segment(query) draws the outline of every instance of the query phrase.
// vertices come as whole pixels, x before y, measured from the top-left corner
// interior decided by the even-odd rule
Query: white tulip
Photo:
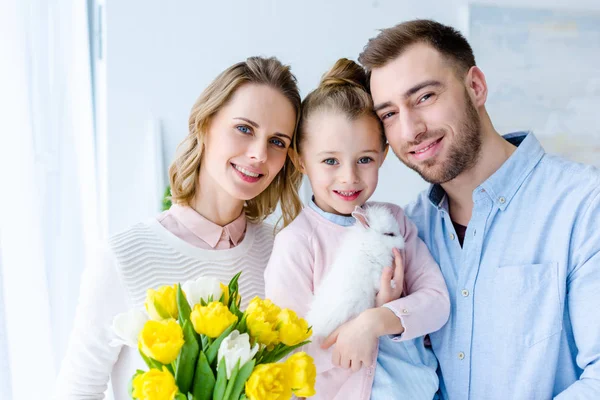
[[[112,329],[118,338],[112,341],[110,345],[120,345],[124,344],[131,347],[136,348],[138,347],[138,337],[145,324],[149,318],[145,313],[135,309],[133,309],[127,312],[119,314],[113,318]]]
[[[238,330],[234,330],[224,339],[219,348],[218,353],[218,364],[224,356],[226,367],[227,379],[230,379],[232,371],[239,359],[240,365],[240,369],[245,363],[249,361],[255,356],[259,349],[258,343],[251,348],[250,345],[250,336],[246,333],[240,335]]]
[[[214,301],[218,301],[223,293],[220,285],[220,281],[214,278],[205,277],[201,277],[196,280],[187,281],[182,285],[182,289],[186,296],[191,308],[193,308],[195,304],[201,303],[201,299],[205,299],[206,303],[211,295]]]

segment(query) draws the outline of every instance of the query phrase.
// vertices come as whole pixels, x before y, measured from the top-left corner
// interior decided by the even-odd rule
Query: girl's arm
[[[300,232],[289,228],[283,230],[276,236],[271,257],[265,271],[265,293],[266,297],[282,308],[288,308],[296,312],[299,317],[306,317],[312,302],[314,290],[313,278],[314,254],[314,246],[308,232]],[[299,349],[306,352],[314,358],[318,374],[333,368],[331,361],[331,352],[321,349],[317,338],[313,337],[310,344]]]
[[[114,337],[112,330],[112,320],[115,315],[128,310],[126,296],[111,253],[105,250],[99,252],[96,263],[86,268],[83,274],[78,304],[75,319],[68,346],[57,381],[55,398],[63,400],[90,399],[103,399],[113,366],[117,360],[122,346],[111,344]]]
[[[393,312],[400,321],[402,326],[402,336],[396,336],[394,340],[410,340],[438,330],[445,324],[449,317],[450,311],[450,301],[445,281],[438,265],[435,261],[424,243],[418,236],[418,231],[415,225],[404,213],[400,207],[395,207],[395,213],[400,226],[404,230],[405,248],[401,251],[404,267],[405,296],[387,303],[383,306]],[[385,332],[389,333],[389,325]]]

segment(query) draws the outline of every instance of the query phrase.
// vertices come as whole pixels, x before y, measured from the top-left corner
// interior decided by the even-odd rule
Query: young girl
[[[300,210],[301,204],[296,193],[302,176],[293,168],[287,153],[293,139],[300,108],[300,98],[295,78],[288,68],[275,59],[252,58],[232,66],[219,75],[203,92],[192,109],[189,121],[189,134],[181,144],[170,170],[170,178],[173,206],[156,218],[138,224],[110,239],[108,248],[99,255],[97,264],[86,269],[82,283],[80,301],[68,350],[59,376],[56,397],[60,399],[101,399],[111,377],[115,400],[128,399],[128,383],[137,367],[144,367],[137,351],[111,344],[114,337],[111,329],[112,317],[133,307],[142,309],[147,289],[210,275],[225,283],[239,271],[243,271],[238,285],[245,303],[255,296],[263,296],[263,275],[273,243],[273,227],[262,223],[280,201],[285,224]]]
[[[318,88],[304,99],[296,143],[299,156],[296,163],[301,171],[308,176],[314,193],[313,199],[294,221],[276,236],[273,252],[265,273],[266,296],[281,306],[293,309],[303,316],[308,312],[314,293],[333,262],[347,227],[356,223],[351,214],[357,206],[370,207],[367,201],[376,188],[379,170],[387,152],[387,144],[366,88],[367,78],[361,66],[342,58],[323,78]],[[423,399],[432,400],[438,388],[437,362],[432,352],[424,346],[423,336],[442,327],[449,317],[449,297],[441,272],[422,241],[418,238],[416,227],[404,214],[402,208],[382,202],[397,219],[406,244],[401,252],[395,251],[395,291],[390,283],[391,269],[387,268],[382,275],[382,288],[376,298],[377,307],[366,311],[340,327],[326,339],[314,338],[307,350],[314,358],[317,366],[316,399]],[[333,350],[326,349],[335,343]]]

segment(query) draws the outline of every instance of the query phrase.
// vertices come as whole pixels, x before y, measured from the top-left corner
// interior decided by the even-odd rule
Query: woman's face
[[[219,188],[234,198],[245,201],[254,198],[264,191],[283,167],[294,132],[296,120],[296,112],[290,101],[277,90],[263,84],[245,84],[238,88],[229,101],[212,119],[205,137],[203,157],[200,174],[213,183],[212,188]]]

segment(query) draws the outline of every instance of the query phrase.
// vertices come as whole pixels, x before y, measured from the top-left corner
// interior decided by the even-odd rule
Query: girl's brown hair
[[[307,122],[311,116],[318,111],[325,111],[340,112],[346,115],[349,119],[354,120],[363,116],[372,116],[379,123],[382,141],[382,147],[385,147],[386,141],[383,129],[379,120],[373,109],[373,102],[368,91],[367,75],[365,70],[355,62],[345,58],[340,58],[328,72],[324,74],[318,87],[306,96],[302,103],[302,110],[295,140],[295,149],[300,155],[306,130]]]

